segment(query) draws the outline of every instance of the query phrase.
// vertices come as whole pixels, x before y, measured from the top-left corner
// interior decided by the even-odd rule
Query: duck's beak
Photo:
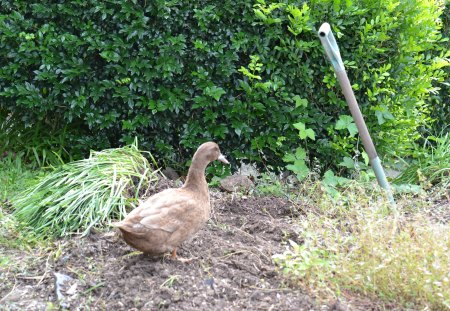
[[[218,160],[223,163],[228,164],[230,164],[227,160],[224,155],[220,154],[217,160]]]

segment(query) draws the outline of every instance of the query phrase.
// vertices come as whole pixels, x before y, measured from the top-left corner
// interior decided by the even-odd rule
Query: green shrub
[[[449,132],[450,108],[450,65],[444,68],[447,75],[446,81],[442,84],[442,88],[439,93],[432,94],[431,114],[436,121],[432,124],[432,134],[437,135],[441,135],[444,130],[444,132]],[[443,37],[450,38],[450,1],[445,1],[445,7],[444,11],[442,15],[442,33]],[[450,59],[450,41],[447,41],[443,51],[447,52],[445,55],[447,59]]]
[[[325,58],[316,33],[321,23],[327,21],[332,25],[358,99],[380,153],[407,154],[412,142],[419,136],[418,128],[430,121],[429,92],[444,79],[443,62],[439,57],[443,44],[437,21],[442,9],[443,3],[431,1],[406,1],[402,2],[373,0],[347,1],[330,0],[265,2],[235,1],[124,1],[120,0],[68,2],[42,1],[2,1],[0,7],[0,109],[4,115],[10,115],[25,128],[32,128],[37,124],[52,124],[56,131],[64,129],[64,149],[78,157],[92,148],[101,149],[131,143],[136,136],[141,146],[159,157],[178,162],[190,158],[193,150],[204,140],[217,140],[225,152],[235,159],[241,158],[275,166],[283,165],[282,156],[293,153],[299,145],[308,150],[308,158],[317,157],[323,169],[336,165],[345,156],[351,156],[358,145],[357,135],[349,135],[348,129],[335,123],[349,114],[329,63]],[[298,141],[299,130],[292,125],[301,123],[314,139]]]

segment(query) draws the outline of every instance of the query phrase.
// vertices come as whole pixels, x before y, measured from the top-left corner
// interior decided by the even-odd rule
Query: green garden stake
[[[396,206],[395,201],[380,160],[378,156],[374,145],[360,110],[342,61],[338,46],[330,27],[329,23],[323,23],[320,28],[318,34],[326,53],[334,68],[338,80],[350,110],[359,132],[365,150],[369,157],[371,165],[375,173],[379,185],[385,190],[391,205],[395,208]]]

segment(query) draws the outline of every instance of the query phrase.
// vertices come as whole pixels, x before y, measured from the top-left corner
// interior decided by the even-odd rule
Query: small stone
[[[240,175],[249,176],[255,178],[255,179],[259,177],[260,175],[255,163],[248,164],[242,163],[241,162],[241,166],[239,170]]]
[[[166,167],[163,171],[162,169],[162,174],[167,178],[174,181],[179,179],[180,177],[178,173],[172,168],[170,167]]]
[[[330,304],[329,311],[347,311],[348,309],[347,305],[341,301],[340,300],[336,300],[331,306]]]
[[[213,278],[209,278],[205,280],[202,282],[206,285],[211,287],[212,289],[214,286],[214,280]]]
[[[78,283],[74,283],[67,291],[66,294],[69,295],[73,296],[74,295],[77,293],[77,287]]]
[[[254,188],[254,184],[247,176],[241,175],[233,175],[225,178],[220,181],[220,187],[224,190],[229,192],[242,191],[246,192],[253,188]]]

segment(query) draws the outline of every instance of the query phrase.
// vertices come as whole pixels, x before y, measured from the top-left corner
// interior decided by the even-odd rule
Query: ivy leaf
[[[304,131],[305,129],[305,124],[301,122],[300,122],[293,124],[294,127],[300,131]]]
[[[332,186],[336,186],[338,182],[336,177],[333,172],[334,171],[328,170],[327,170],[324,175],[323,182],[327,185]]]
[[[306,159],[306,150],[300,147],[299,146],[296,150],[295,157],[298,159],[302,160]]]
[[[375,114],[377,118],[379,126],[380,125],[382,124],[385,123],[384,117],[381,111],[377,110],[376,112],[375,110]]]
[[[350,181],[349,179],[341,177],[334,175],[333,171],[329,170],[327,171],[326,171],[324,175],[323,182],[325,185],[335,187],[339,185],[344,185]]]
[[[299,96],[300,95],[295,95],[293,98],[293,99],[295,102],[295,104],[296,108],[301,107],[307,107],[308,103],[307,99],[304,99]]]
[[[313,130],[311,129],[306,129],[305,124],[301,122],[299,122],[292,125],[299,130],[299,138],[304,140],[307,138],[311,138],[309,139],[315,140],[315,134]]]
[[[351,116],[345,115],[341,115],[335,126],[335,128],[339,130],[343,129],[347,129],[348,126],[353,122],[353,118]]]
[[[305,161],[301,160],[296,160],[293,164],[288,165],[285,167],[293,172],[294,172],[299,180],[300,181],[307,177],[309,170],[307,166],[306,165]]]
[[[335,129],[340,130],[347,129],[352,137],[358,133],[358,130],[355,123],[354,122],[352,117],[348,115],[341,115],[335,126]]]
[[[348,157],[344,157],[343,161],[337,165],[351,169],[354,169],[355,168],[355,164],[352,158]]]
[[[369,157],[368,155],[364,150],[361,154],[364,160],[365,165],[368,165],[369,163]]]
[[[284,162],[294,162],[296,158],[294,154],[287,154],[282,158]]]
[[[354,137],[358,132],[358,131],[357,127],[355,123],[351,123],[347,128],[349,132],[351,137]]]
[[[315,132],[311,129],[306,129],[306,136],[310,138],[311,140],[315,140]]]
[[[308,175],[310,170],[307,166],[305,161],[306,157],[306,150],[299,146],[296,150],[295,154],[288,154],[283,157],[284,162],[293,162],[293,164],[290,164],[286,166],[286,168],[296,174],[297,178],[301,181],[302,180]]]
[[[378,124],[380,125],[386,122],[386,120],[393,120],[394,118],[394,116],[390,113],[388,109],[385,105],[383,105],[376,107],[376,109],[375,114],[378,120]]]

